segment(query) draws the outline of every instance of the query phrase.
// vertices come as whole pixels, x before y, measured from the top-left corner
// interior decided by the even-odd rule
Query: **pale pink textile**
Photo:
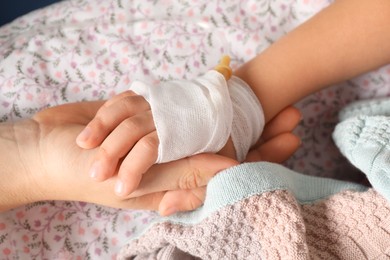
[[[342,259],[350,260],[361,259],[390,259],[390,206],[384,198],[374,191],[359,192],[345,191],[313,204],[299,205],[291,193],[283,190],[279,190],[249,197],[243,200],[223,208],[212,214],[198,224],[190,225],[185,225],[166,222],[154,225],[151,229],[138,239],[131,242],[122,250],[119,259],[130,257],[137,259],[183,259],[183,255],[191,259],[198,257],[202,259]]]
[[[272,43],[328,5],[332,0],[222,0],[218,1],[202,0],[162,0],[156,1],[134,0],[92,0],[72,1],[68,0],[30,14],[0,29],[0,121],[6,121],[29,117],[42,108],[75,101],[105,99],[128,88],[132,81],[139,79],[155,84],[167,79],[192,78],[214,66],[223,53],[229,54],[235,67],[253,57]],[[0,214],[0,259],[115,259],[117,252],[134,234],[145,227],[156,216],[148,212],[118,210],[77,202],[41,202]],[[337,121],[337,113],[341,107],[355,99],[390,95],[390,66],[333,87],[309,97],[298,105],[305,117],[295,132],[303,139],[303,144],[291,160],[286,163],[289,168],[307,174],[352,180],[363,182],[361,175],[342,158],[331,139],[331,133]]]

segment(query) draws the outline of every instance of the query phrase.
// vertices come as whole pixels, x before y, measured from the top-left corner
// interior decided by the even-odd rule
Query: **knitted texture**
[[[141,237],[130,242],[121,252],[118,259],[125,259],[133,257],[141,259],[186,259],[183,255],[185,251],[188,257],[197,257],[203,259],[385,259],[390,257],[390,207],[386,200],[374,191],[360,192],[345,191],[313,204],[300,206],[289,191],[279,190],[252,196],[234,204],[220,209],[196,225],[186,225],[167,222],[156,224]]]
[[[374,189],[365,190],[358,186],[347,183],[301,175],[277,165],[265,163],[245,164],[219,174],[210,181],[203,209],[177,217],[171,217],[153,225],[141,236],[133,240],[121,251],[120,259],[136,257],[142,260],[154,255],[158,259],[184,259],[184,255],[207,259],[390,259],[390,166],[390,101],[382,100],[360,102],[347,107],[341,114],[342,122],[338,124],[333,136],[342,153],[355,165],[366,174]],[[213,210],[207,210],[208,205],[214,205]]]
[[[345,120],[338,124],[333,134],[334,139],[341,152],[348,158],[350,162],[366,174],[368,179],[374,188],[390,201],[390,117],[390,99],[383,99],[368,101],[363,101],[355,103],[347,107],[341,112],[341,118]]]

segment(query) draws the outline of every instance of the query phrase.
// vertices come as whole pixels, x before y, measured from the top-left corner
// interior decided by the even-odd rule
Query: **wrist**
[[[35,174],[40,170],[37,169],[40,161],[38,157],[37,148],[38,147],[36,143],[38,131],[37,125],[30,120],[13,123],[2,123],[0,126],[0,175],[2,179],[0,183],[0,211],[3,211],[36,201],[41,195],[41,190],[40,186],[36,181]]]

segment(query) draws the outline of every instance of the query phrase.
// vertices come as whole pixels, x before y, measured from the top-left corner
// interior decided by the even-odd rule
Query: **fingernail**
[[[124,185],[123,181],[119,180],[117,180],[115,187],[115,193],[119,196],[123,196],[124,194]]]
[[[85,127],[81,133],[77,136],[76,141],[77,143],[82,142],[83,142],[87,141],[91,134],[91,130],[90,127]]]
[[[99,161],[97,161],[93,163],[89,172],[90,177],[96,180],[101,176],[102,167],[101,166],[101,162]]]

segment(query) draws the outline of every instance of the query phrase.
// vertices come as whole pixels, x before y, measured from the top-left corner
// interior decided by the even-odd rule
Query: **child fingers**
[[[189,190],[181,190],[167,191],[161,200],[160,204],[158,208],[160,215],[164,216],[168,216],[181,211],[186,211],[193,210],[201,206],[205,200],[206,192],[206,186],[201,187]]]
[[[126,97],[132,96],[136,96],[137,94],[130,90],[129,90],[122,92],[114,96],[108,100],[104,103],[103,107],[108,107],[115,103],[119,100]]]
[[[142,138],[138,141],[130,152],[123,161],[120,167],[118,175],[118,180],[115,187],[115,191],[118,196],[126,196],[136,189],[140,182],[143,174],[157,161],[159,140],[158,139],[157,132],[153,131]]]
[[[263,161],[267,161],[277,163],[281,163],[285,161],[290,158],[299,147],[301,143],[300,138],[291,133],[282,133],[270,139],[262,144],[258,148],[253,149],[249,152],[245,161],[248,162]]]
[[[134,116],[125,120],[116,128],[112,131],[99,148],[96,159],[93,165],[90,173],[91,177],[97,180],[104,180],[112,176],[114,173],[119,160],[126,155],[139,140],[155,130],[151,112],[147,110],[147,112]]]
[[[289,132],[293,131],[300,121],[302,116],[300,111],[296,108],[292,106],[289,106],[283,110],[269,122],[266,125],[263,131],[261,138],[261,140],[266,141],[282,133]]]
[[[95,116],[78,136],[76,139],[77,144],[81,147],[87,149],[93,148],[99,145],[111,131],[117,127],[122,121],[137,114],[151,109],[148,103],[142,96],[134,95],[122,95],[124,96],[118,97],[117,101],[108,106],[104,105],[99,109]]]

